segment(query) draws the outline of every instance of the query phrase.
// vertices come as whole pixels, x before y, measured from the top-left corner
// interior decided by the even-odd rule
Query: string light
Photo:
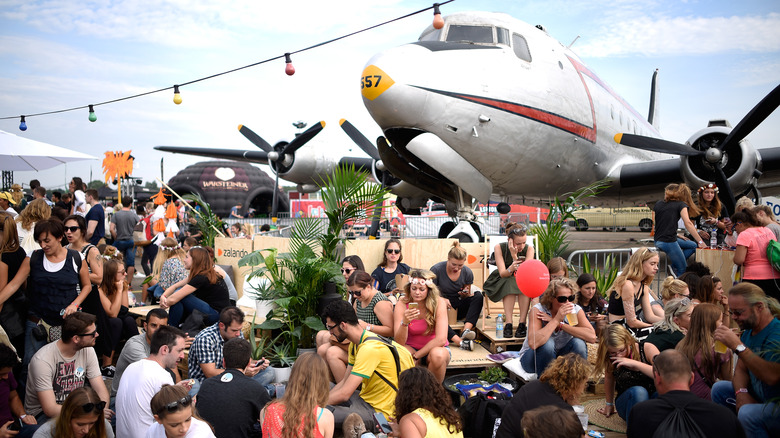
[[[292,52],[284,53],[286,65],[285,73],[292,76],[296,71],[291,62],[291,54],[303,52],[327,45],[388,24],[405,19],[434,8],[434,27],[438,29],[444,26],[438,7],[456,0],[448,0],[440,3],[436,3],[431,7],[427,7],[380,23],[303,48]],[[12,116],[0,117],[0,120],[10,120],[21,117],[19,127],[20,131],[26,131],[27,127],[25,117],[49,115],[80,110],[88,107],[90,111],[89,121],[93,122],[97,120],[93,107],[97,105],[104,105],[137,98],[170,90],[171,86],[122,97],[85,106],[79,106],[31,114],[25,116]],[[263,64],[279,59],[280,55],[257,62],[179,84],[174,86],[174,103],[178,105],[183,101],[177,87],[183,85],[188,85],[236,72],[245,69]]]
[[[181,104],[182,102],[182,98],[179,91],[179,85],[174,85],[174,93],[173,102],[177,105]]]
[[[285,73],[289,76],[290,76],[294,75],[295,71],[295,69],[291,61],[291,57],[290,53],[285,53],[285,64],[286,62]]]
[[[434,3],[433,6],[434,10],[433,27],[436,29],[442,29],[444,25],[444,21],[441,15],[439,7],[441,5],[438,3]]]

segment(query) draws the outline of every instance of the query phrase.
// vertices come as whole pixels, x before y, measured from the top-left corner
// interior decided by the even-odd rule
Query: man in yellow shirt
[[[327,406],[334,414],[336,427],[340,427],[349,413],[358,413],[364,422],[367,430],[374,430],[373,414],[378,411],[388,417],[394,416],[394,403],[397,391],[398,376],[402,371],[414,367],[414,361],[408,350],[399,344],[377,335],[360,327],[355,311],[347,301],[337,301],[328,305],[323,314],[329,331],[340,343],[346,338],[350,341],[348,365],[344,378],[331,389]],[[362,383],[362,390],[356,390]]]

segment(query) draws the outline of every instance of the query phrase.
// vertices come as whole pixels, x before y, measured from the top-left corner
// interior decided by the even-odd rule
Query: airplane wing
[[[155,146],[154,149],[159,151],[206,157],[214,159],[222,159],[249,162],[253,163],[268,164],[268,153],[258,150],[245,150],[217,148],[199,148],[180,146]]]

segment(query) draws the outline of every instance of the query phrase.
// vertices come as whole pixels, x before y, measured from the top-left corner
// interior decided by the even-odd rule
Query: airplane
[[[715,181],[728,211],[733,211],[735,194],[780,195],[780,147],[757,150],[744,138],[780,105],[780,85],[770,93],[733,128],[727,120],[712,120],[682,144],[663,140],[659,132],[657,71],[653,74],[649,116],[644,118],[582,62],[572,50],[550,36],[542,26],[533,26],[502,13],[464,12],[445,16],[443,28],[426,27],[417,41],[377,53],[368,62],[361,75],[361,92],[365,107],[384,133],[374,145],[345,119],[340,126],[371,158],[318,156],[314,150],[300,147],[324,127],[321,122],[288,144],[283,141],[272,147],[245,126],[238,129],[263,151],[234,151],[157,146],[158,150],[266,163],[285,180],[297,183],[299,191],[311,191],[338,163],[352,163],[367,171],[399,197],[396,204],[405,214],[412,214],[432,199],[445,203],[454,220],[441,227],[438,237],[453,237],[465,241],[479,241],[483,238],[473,210],[477,202],[487,203],[491,198],[500,200],[499,213],[511,204],[547,203],[552,195],[573,191],[604,178],[612,185],[588,203],[607,206],[647,203],[658,199],[666,184],[683,181],[693,188]]]

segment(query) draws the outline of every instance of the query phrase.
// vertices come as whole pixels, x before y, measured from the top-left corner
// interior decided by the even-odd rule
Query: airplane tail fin
[[[660,131],[660,111],[658,103],[659,103],[660,89],[658,82],[658,69],[656,69],[652,76],[650,101],[649,108],[648,121],[656,130]]]

